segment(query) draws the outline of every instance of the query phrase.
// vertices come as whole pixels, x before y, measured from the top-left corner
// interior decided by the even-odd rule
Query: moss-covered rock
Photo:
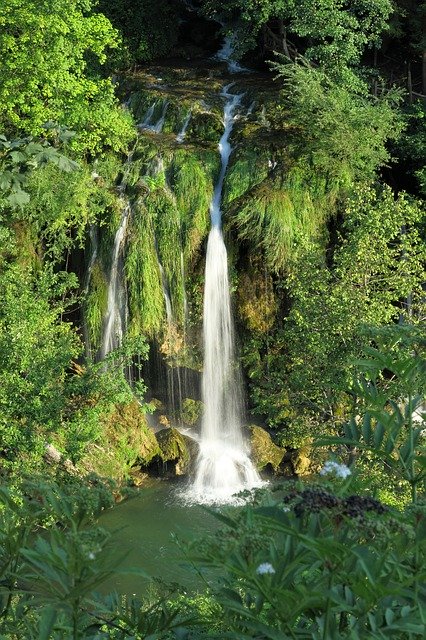
[[[176,475],[183,475],[189,472],[191,460],[195,457],[197,446],[194,440],[185,436],[173,428],[167,428],[158,432],[156,436],[160,452],[159,458],[165,467],[164,471]]]
[[[251,451],[252,458],[256,466],[260,471],[270,467],[275,472],[277,472],[286,453],[284,449],[274,444],[269,433],[264,429],[255,425],[249,426]]]
[[[239,315],[244,321],[248,329],[251,331],[263,334],[270,330],[274,323],[278,306],[275,297],[272,278],[269,274],[265,274],[263,266],[260,261],[253,261],[249,271],[240,274],[237,293]]]
[[[294,451],[290,453],[289,459],[292,465],[295,474],[299,476],[304,476],[308,475],[311,471],[311,461],[307,454],[307,450],[303,449],[299,449]]]
[[[187,135],[188,140],[193,141],[197,140],[204,142],[218,142],[223,132],[223,123],[220,116],[212,112],[202,111],[194,113],[188,128]]]
[[[116,405],[112,412],[104,420],[103,430],[97,442],[90,445],[86,454],[79,465],[84,471],[94,472],[103,477],[109,477],[120,482],[129,479],[133,466],[147,466],[155,456],[160,455],[160,449],[155,435],[147,423],[146,418],[138,403],[135,401],[128,404]]]

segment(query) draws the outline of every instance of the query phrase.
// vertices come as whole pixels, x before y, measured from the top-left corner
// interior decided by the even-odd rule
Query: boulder
[[[307,454],[307,450],[303,448],[292,451],[288,456],[290,461],[293,468],[294,473],[298,476],[305,476],[311,474],[311,460]]]
[[[183,475],[189,472],[191,461],[195,458],[198,447],[195,441],[188,437],[180,433],[177,429],[170,428],[160,430],[156,435],[157,440],[160,452],[156,463],[162,463],[164,473],[168,475]]]
[[[269,433],[261,427],[254,425],[249,426],[251,453],[253,461],[257,468],[261,471],[268,468],[274,472],[277,472],[286,453],[284,449],[274,444]]]

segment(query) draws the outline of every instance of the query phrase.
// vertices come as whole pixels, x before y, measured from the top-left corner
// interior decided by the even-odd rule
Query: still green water
[[[141,569],[153,578],[159,578],[168,583],[173,582],[181,584],[188,589],[203,589],[204,584],[197,572],[184,557],[178,546],[173,540],[174,536],[184,543],[213,531],[219,527],[219,522],[200,505],[184,505],[177,495],[181,486],[170,482],[158,481],[147,487],[141,488],[137,496],[123,502],[104,514],[100,520],[100,524],[113,533],[117,551],[121,554],[129,553],[119,569],[134,568]],[[149,586],[149,580],[131,574],[125,575],[115,576],[113,581],[105,583],[103,590],[115,590],[120,593],[138,595]]]

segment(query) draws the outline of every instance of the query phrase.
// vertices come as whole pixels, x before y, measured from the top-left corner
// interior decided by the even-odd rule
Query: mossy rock
[[[147,423],[146,417],[138,403],[134,401],[127,404],[117,404],[109,415],[104,418],[102,432],[98,442],[90,444],[86,455],[81,462],[82,468],[86,471],[94,472],[101,476],[110,477],[120,482],[127,480],[130,476],[132,468],[136,466],[146,466],[161,453],[154,433]]]
[[[218,142],[223,132],[223,124],[221,118],[217,115],[211,112],[195,112],[192,117],[188,127],[187,136],[187,140],[200,140],[203,142]]]
[[[298,449],[290,453],[289,459],[292,465],[295,474],[300,477],[308,475],[311,473],[311,459],[309,458],[305,449]]]
[[[259,264],[253,265],[249,272],[241,273],[239,279],[237,294],[239,315],[244,321],[249,330],[260,334],[264,334],[271,329],[275,321],[278,307],[275,297],[273,287],[273,282],[271,276],[262,272],[262,266],[259,260]]]
[[[275,472],[277,472],[286,452],[280,447],[274,444],[269,433],[261,427],[255,425],[249,426],[251,451],[252,458],[256,466],[260,471],[270,467]]]
[[[173,428],[167,428],[158,432],[156,436],[160,452],[160,460],[170,468],[170,464],[166,463],[171,463],[175,475],[184,475],[189,471],[191,460],[194,456],[197,445],[192,439],[185,436],[177,430]]]

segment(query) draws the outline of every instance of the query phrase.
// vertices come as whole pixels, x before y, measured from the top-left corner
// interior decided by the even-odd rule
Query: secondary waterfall
[[[186,134],[187,128],[188,128],[191,117],[191,111],[189,111],[183,123],[182,127],[180,131],[176,137],[176,141],[180,144],[184,141]]]
[[[204,351],[204,366],[202,388],[204,411],[195,479],[188,496],[192,500],[208,504],[230,502],[235,493],[260,484],[260,479],[255,468],[249,458],[249,452],[242,433],[242,390],[234,353],[234,336],[228,276],[227,254],[221,229],[221,198],[224,179],[232,149],[229,140],[235,119],[235,112],[241,101],[242,95],[228,93],[231,85],[227,85],[221,94],[226,100],[224,111],[224,132],[219,143],[221,158],[221,170],[214,192],[210,208],[212,226],[208,240],[205,275],[203,329]]]
[[[123,200],[123,210],[119,226],[115,235],[111,259],[111,267],[108,286],[107,309],[104,322],[104,329],[99,356],[102,361],[107,354],[121,345],[126,323],[127,307],[126,293],[122,281],[121,272],[121,268],[122,249],[126,234],[129,217],[131,213],[131,206],[129,201],[124,198],[124,193],[126,188],[129,170],[133,155],[133,152],[128,156],[124,173],[123,178],[119,186],[119,191]]]

